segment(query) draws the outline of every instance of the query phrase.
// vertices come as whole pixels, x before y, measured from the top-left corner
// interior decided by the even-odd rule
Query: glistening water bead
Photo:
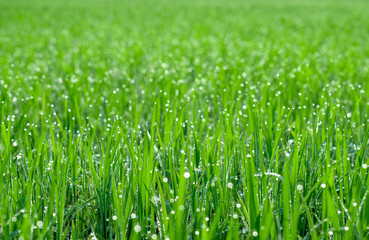
[[[184,176],[186,179],[190,177],[190,173],[189,172],[186,172],[185,171]]]
[[[134,231],[137,233],[139,233],[141,231],[141,227],[139,225],[135,225],[134,227]]]

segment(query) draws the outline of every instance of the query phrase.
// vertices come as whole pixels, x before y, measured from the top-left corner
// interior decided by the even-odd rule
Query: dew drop
[[[137,233],[141,231],[141,227],[138,225],[137,224],[134,228],[134,231]]]
[[[42,227],[43,229],[43,222],[42,221],[38,221],[37,223],[37,227],[41,229]]]

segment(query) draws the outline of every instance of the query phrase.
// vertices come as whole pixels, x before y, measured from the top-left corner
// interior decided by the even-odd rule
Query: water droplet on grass
[[[41,229],[42,227],[43,229],[43,222],[42,221],[38,221],[37,223],[37,227]]]
[[[137,224],[134,228],[134,231],[137,233],[141,231],[141,227],[138,225]]]

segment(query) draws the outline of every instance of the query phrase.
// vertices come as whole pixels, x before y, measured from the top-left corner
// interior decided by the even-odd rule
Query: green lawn
[[[173,1],[63,0],[59,1],[33,0],[0,0],[0,239],[169,239],[174,240],[191,239],[369,239],[369,153],[367,147],[369,132],[369,1],[311,0],[246,1],[194,0]]]

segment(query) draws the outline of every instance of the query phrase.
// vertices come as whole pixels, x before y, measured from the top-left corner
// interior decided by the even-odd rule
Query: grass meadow
[[[247,1],[193,0],[173,1],[63,0],[57,1],[35,0],[0,0],[0,239],[90,239],[156,239],[160,240],[257,239],[315,240],[320,239],[369,239],[368,115],[369,111],[369,2],[362,0],[309,0]]]

